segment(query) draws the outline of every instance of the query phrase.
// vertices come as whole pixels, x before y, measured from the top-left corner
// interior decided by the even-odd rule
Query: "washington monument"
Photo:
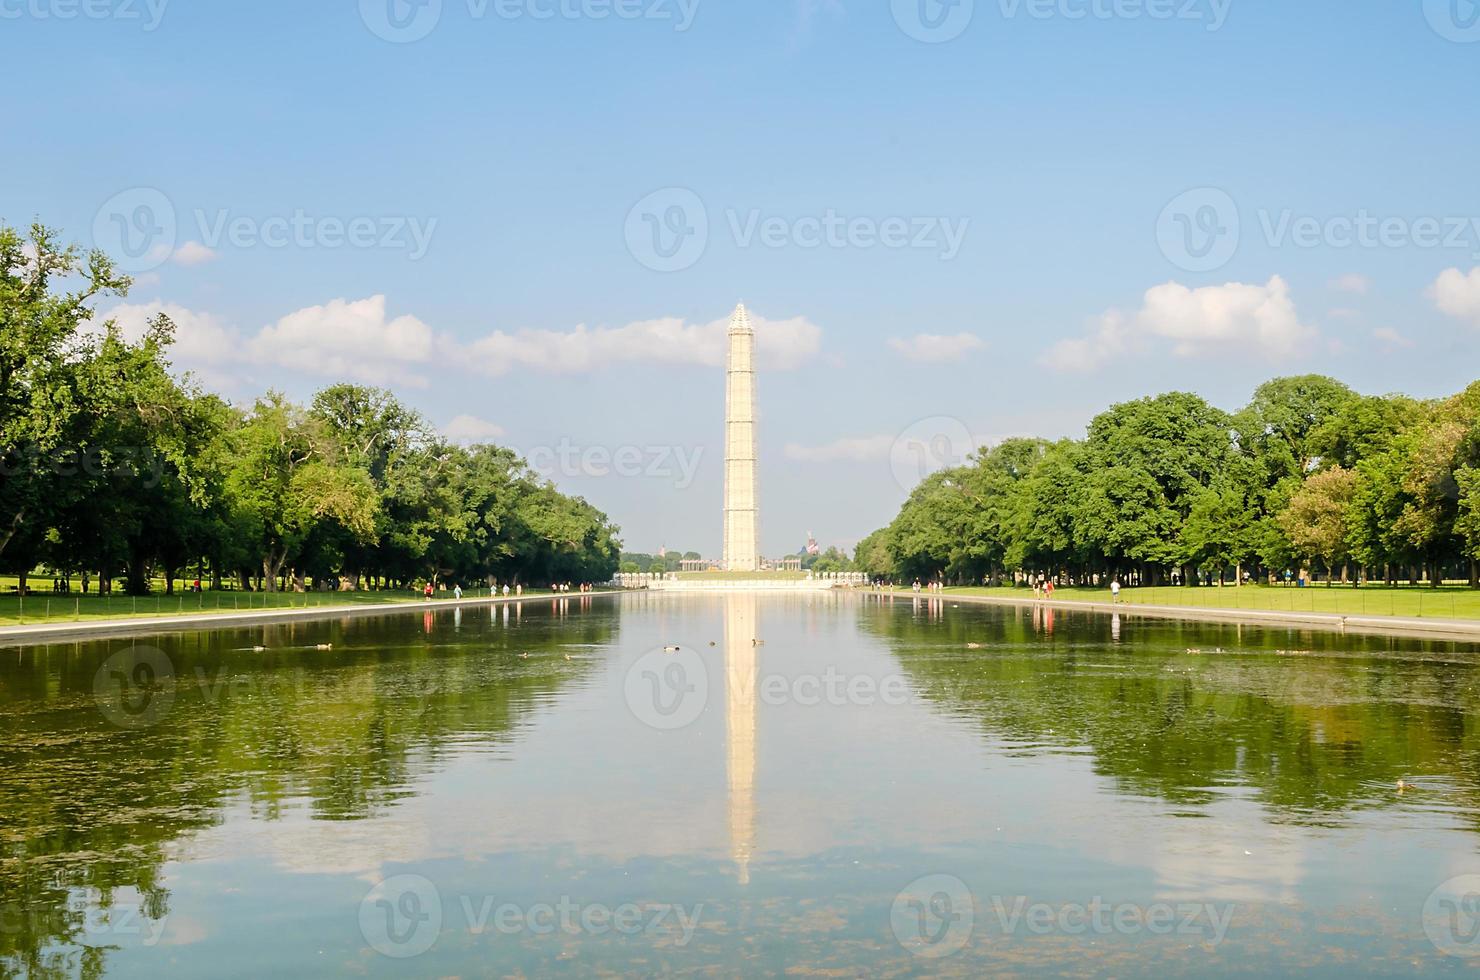
[[[751,572],[759,570],[755,419],[754,333],[743,302],[736,309],[729,324],[727,353],[724,526],[724,569],[731,571]]]

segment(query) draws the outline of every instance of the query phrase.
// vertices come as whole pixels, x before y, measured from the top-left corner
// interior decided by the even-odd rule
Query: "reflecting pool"
[[[0,976],[451,976],[646,973],[860,975],[1349,973],[1455,973],[1480,967],[1480,650],[1465,645],[855,595],[732,594],[570,598],[0,651]]]

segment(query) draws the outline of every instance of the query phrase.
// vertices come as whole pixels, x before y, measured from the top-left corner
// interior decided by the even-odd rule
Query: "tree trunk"
[[[1470,573],[1469,577],[1470,581],[1469,583],[1471,588],[1480,588],[1480,560],[1472,558],[1469,563]]]
[[[149,587],[146,568],[142,560],[134,559],[129,561],[125,569],[126,579],[126,587],[129,594],[137,596],[148,595]]]
[[[285,561],[285,556],[276,556],[269,554],[262,558],[262,589],[266,592],[275,594],[278,590],[278,576]]]

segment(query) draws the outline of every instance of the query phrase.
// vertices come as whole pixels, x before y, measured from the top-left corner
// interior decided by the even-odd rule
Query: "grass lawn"
[[[162,583],[150,597],[136,597],[116,594],[108,597],[99,597],[95,591],[85,596],[78,593],[54,594],[50,592],[50,579],[32,576],[28,584],[33,593],[22,600],[14,591],[17,581],[14,577],[0,579],[0,626],[33,625],[51,622],[84,622],[98,620],[271,610],[305,609],[323,606],[388,605],[426,602],[420,593],[402,592],[363,592],[255,593],[232,591],[191,593],[179,590],[175,596],[164,596]],[[545,591],[526,589],[525,598],[531,598],[549,594]],[[479,599],[484,593],[469,590],[464,599]],[[452,600],[451,591],[437,594],[437,601]]]
[[[1208,587],[1123,588],[1121,595],[1122,604],[1323,613],[1351,615],[1459,619],[1480,619],[1480,591],[1456,584],[1434,589],[1423,586],[1396,586],[1369,585],[1358,588],[1319,584],[1305,588],[1259,585]],[[1055,591],[1055,601],[1110,602],[1109,588],[1060,588]],[[950,588],[946,594],[988,596],[1031,600],[1032,594],[1028,588]]]

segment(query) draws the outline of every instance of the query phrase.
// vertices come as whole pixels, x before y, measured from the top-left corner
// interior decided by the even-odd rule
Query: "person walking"
[[[424,588],[424,593],[425,601],[430,602],[432,601],[434,593],[434,588],[432,583],[428,581]]]
[[[1112,602],[1117,603],[1120,601],[1121,585],[1117,577],[1111,584]]]
[[[462,589],[458,583],[454,588],[454,598],[457,600],[461,600],[463,595]]]

